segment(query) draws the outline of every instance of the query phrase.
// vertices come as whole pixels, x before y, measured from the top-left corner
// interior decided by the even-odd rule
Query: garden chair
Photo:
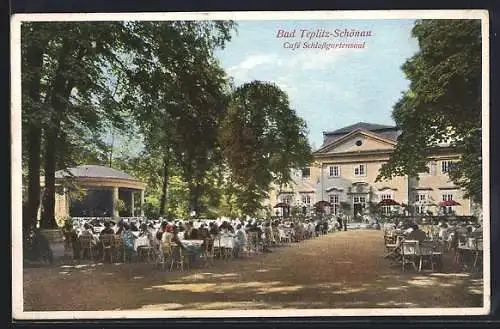
[[[204,242],[203,253],[203,264],[206,268],[210,263],[210,266],[214,266],[214,259],[215,255],[214,248],[214,240],[211,238],[206,238]]]
[[[91,236],[84,235],[79,237],[79,240],[81,248],[81,259],[84,259],[85,254],[87,254],[90,260],[94,260],[94,254],[95,248],[93,238],[92,236]]]
[[[482,267],[483,253],[483,237],[479,237],[475,239],[474,248],[474,257],[473,268],[474,270],[478,270]]]
[[[435,267],[440,265],[439,259],[440,261],[441,252],[436,251],[436,245],[431,242],[424,242],[420,243],[418,249],[420,257],[419,264],[419,272],[422,271],[423,265],[430,265],[431,271],[434,271]]]
[[[183,271],[189,268],[189,261],[184,253],[183,249],[175,243],[171,243],[170,245],[170,249],[171,261],[170,271],[173,271],[174,269]]]
[[[124,240],[122,235],[114,235],[113,243],[114,249],[114,251],[116,255],[116,260],[120,259],[121,261],[122,259],[124,264],[125,262],[125,251]]]
[[[418,270],[417,265],[417,263],[420,259],[419,246],[419,242],[416,240],[403,240],[401,246],[402,271],[404,272],[405,270],[405,265],[410,264],[412,264],[415,270]]]
[[[104,262],[108,257],[110,259],[110,263],[113,263],[114,245],[114,235],[112,234],[104,234],[100,236],[100,240],[102,247],[102,258]]]
[[[399,235],[397,235],[394,243],[386,243],[385,246],[388,252],[395,250],[394,249],[402,242],[400,241],[404,239],[404,236]]]

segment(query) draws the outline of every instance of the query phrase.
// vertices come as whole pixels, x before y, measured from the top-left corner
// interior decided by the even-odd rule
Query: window
[[[441,164],[441,172],[444,173],[448,173],[453,163],[452,161],[442,161]]]
[[[426,201],[427,197],[427,195],[422,193],[417,193],[415,196],[415,202],[422,202]]]
[[[435,161],[431,161],[429,165],[429,173],[430,175],[435,176],[437,171],[437,165]]]
[[[443,194],[442,196],[442,200],[444,201],[448,201],[453,200],[453,195],[451,194]]]
[[[355,144],[357,146],[361,146],[362,145],[362,141],[361,140],[357,140]]]
[[[329,169],[329,176],[332,177],[340,177],[340,167],[338,166],[330,166]]]
[[[392,209],[392,206],[381,206],[381,210],[382,214],[387,215],[389,215]],[[393,198],[392,194],[386,192],[386,193],[380,195],[380,199],[382,200],[389,199],[393,199]]]
[[[390,199],[392,199],[392,195],[390,194],[382,194],[381,196],[381,200]]]
[[[311,204],[311,196],[309,195],[302,195],[302,203],[308,206],[312,205]]]
[[[353,200],[355,204],[360,203],[365,203],[365,199],[366,200],[364,196],[356,196],[352,198],[354,199]]]
[[[292,199],[291,196],[285,196],[281,198],[282,202],[289,205],[292,203]]]
[[[426,214],[427,210],[427,207],[424,205],[420,205],[416,207],[416,210],[418,214]]]
[[[310,177],[310,168],[303,168],[302,171],[302,178],[305,179],[309,179]]]
[[[366,174],[366,169],[364,164],[359,164],[354,168],[354,172],[355,176],[365,176]]]
[[[329,196],[329,201],[332,205],[331,210],[332,213],[336,215],[339,212],[340,208],[339,195],[335,194],[333,194]]]
[[[451,194],[443,194],[442,197],[442,201],[448,201],[453,200],[453,195]],[[442,207],[445,209],[443,209],[445,214],[451,214],[453,212],[453,208],[450,206],[446,206],[448,207]]]

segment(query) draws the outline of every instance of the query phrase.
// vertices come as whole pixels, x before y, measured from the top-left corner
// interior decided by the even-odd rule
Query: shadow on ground
[[[217,263],[215,267],[194,270],[187,273],[162,271],[149,264],[97,264],[63,265],[50,267],[25,269],[25,310],[49,311],[60,310],[154,310],[269,309],[298,308],[302,309],[325,308],[389,308],[482,307],[483,280],[480,274],[458,272],[447,259],[442,273],[402,271],[399,267],[391,267],[380,256],[384,249],[379,244],[379,236],[368,230],[363,244],[353,244],[346,233],[343,238],[329,236],[278,249],[274,253],[261,255],[248,259]],[[43,279],[43,288],[36,280]]]

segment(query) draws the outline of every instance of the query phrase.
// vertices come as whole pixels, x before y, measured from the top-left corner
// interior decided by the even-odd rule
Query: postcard
[[[14,319],[76,319],[261,317],[486,315],[490,312],[489,119],[488,12],[483,10],[361,11],[16,14],[11,21],[12,104],[12,307]]]

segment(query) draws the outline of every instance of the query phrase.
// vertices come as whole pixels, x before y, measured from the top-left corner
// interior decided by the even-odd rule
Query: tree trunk
[[[46,131],[45,160],[45,188],[42,217],[41,226],[45,228],[52,228],[57,227],[55,216],[55,174],[58,148],[57,150],[58,138],[61,127],[61,123],[66,112],[66,105],[65,101],[69,98],[73,85],[73,78],[67,78],[68,74],[68,59],[72,54],[73,50],[68,41],[63,43],[58,61],[58,66],[54,80],[53,87],[50,96],[51,105],[53,109],[53,113],[50,124]],[[84,50],[80,49],[79,54],[76,59],[77,63],[83,56]]]
[[[166,213],[166,206],[168,198],[169,180],[169,160],[167,154],[166,156],[165,154],[163,163],[164,169],[163,178],[162,193],[160,201],[160,215],[164,216]]]
[[[40,207],[40,194],[41,190],[40,185],[40,171],[41,161],[40,157],[41,147],[41,129],[35,125],[29,125],[28,130],[28,194],[28,198],[25,217],[23,215],[23,228],[28,230],[30,226],[35,225],[37,220],[39,207]]]
[[[31,118],[27,128],[28,170],[28,182],[27,203],[23,217],[23,228],[26,233],[29,227],[36,224],[40,202],[40,192],[41,140],[41,129],[38,122]],[[25,86],[27,90],[32,103],[37,105],[32,107],[30,113],[34,113],[39,109],[40,101],[40,90],[41,70],[43,62],[43,52],[41,48],[35,45],[27,50],[27,70],[33,73],[32,78],[27,81]]]
[[[55,146],[57,141],[57,133],[52,129],[46,133],[45,158],[44,173],[45,179],[45,188],[43,204],[43,209],[41,221],[41,227],[46,228],[53,228],[58,227],[55,218],[55,184],[56,150]]]
[[[197,216],[199,216],[201,212],[201,201],[200,203],[201,195],[201,186],[199,183],[195,183],[192,195],[192,208],[195,212]]]

